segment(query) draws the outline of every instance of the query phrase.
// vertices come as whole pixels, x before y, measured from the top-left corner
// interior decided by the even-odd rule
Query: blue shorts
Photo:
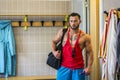
[[[61,66],[59,70],[57,72],[57,79],[55,80],[85,80],[85,73],[83,69],[74,69],[66,68],[62,66]]]

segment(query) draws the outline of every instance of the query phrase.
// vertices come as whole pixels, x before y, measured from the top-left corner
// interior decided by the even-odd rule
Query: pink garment
[[[105,50],[106,46],[106,42],[108,30],[109,26],[108,28],[108,21],[105,21],[103,34],[102,39],[102,43],[100,48],[101,48],[100,54],[102,59],[102,76],[101,80],[107,80],[105,79],[106,77],[106,54]]]
[[[105,51],[106,41],[108,29],[108,22],[106,20],[104,27],[104,32],[103,33],[101,46],[100,49],[101,47],[100,51],[101,49],[100,53],[100,57],[105,58],[106,56]]]

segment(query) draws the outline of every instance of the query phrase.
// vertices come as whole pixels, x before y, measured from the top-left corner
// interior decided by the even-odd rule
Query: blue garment
[[[11,76],[15,76],[16,74],[16,58],[15,43],[13,31],[11,25],[11,21],[9,20],[0,20],[0,74],[5,74],[5,77],[8,77],[10,75]]]
[[[116,41],[117,49],[116,54],[117,52],[117,58],[119,69],[120,67],[120,21],[118,22],[117,33],[117,40]]]
[[[83,69],[74,69],[66,68],[62,66],[58,69],[57,75],[57,79],[55,80],[85,80],[85,73]]]

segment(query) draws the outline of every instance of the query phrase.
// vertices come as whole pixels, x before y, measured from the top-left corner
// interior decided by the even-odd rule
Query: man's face
[[[80,20],[78,17],[79,16],[70,16],[69,21],[69,22],[71,29],[75,30],[79,28],[79,25],[81,21]]]

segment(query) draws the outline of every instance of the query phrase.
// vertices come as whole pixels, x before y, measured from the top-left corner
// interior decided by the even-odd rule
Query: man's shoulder
[[[80,30],[80,33],[81,37],[85,37],[87,35],[84,31]]]
[[[68,31],[67,30],[66,28],[63,28],[59,29],[57,36],[58,34],[60,38],[61,36],[62,38],[63,32],[64,34]]]
[[[90,39],[90,35],[82,31],[81,32],[81,37],[83,37],[86,41],[86,39]]]

